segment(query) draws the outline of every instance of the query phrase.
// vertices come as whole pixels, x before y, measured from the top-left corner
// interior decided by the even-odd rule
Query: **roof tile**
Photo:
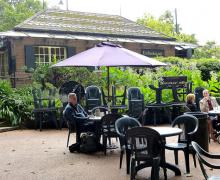
[[[147,38],[160,39],[173,40],[173,39],[155,31],[151,29],[140,25],[132,21],[120,16],[116,15],[111,15],[92,13],[70,11],[56,10],[48,9],[37,14],[18,25],[13,30],[20,31],[24,31],[39,32],[37,31],[46,32],[51,32],[51,31],[60,33],[79,34],[86,34],[101,35],[99,34],[110,36],[116,36],[131,37],[142,38],[146,39]]]

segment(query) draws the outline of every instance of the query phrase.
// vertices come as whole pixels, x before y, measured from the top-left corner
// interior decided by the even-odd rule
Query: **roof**
[[[112,15],[92,13],[71,11],[49,9],[38,13],[32,17],[21,23],[14,28],[15,31],[41,32],[43,32],[64,34],[69,33],[67,34],[84,35],[90,35],[118,37],[126,37],[146,39],[162,39],[170,41],[175,40],[175,39],[168,37],[163,34],[141,25],[137,24],[137,23],[120,16],[116,15]]]
[[[45,33],[40,32],[36,32],[14,31],[8,31],[6,32],[0,32],[0,39],[6,37],[22,37],[41,38],[45,38],[62,39],[81,40],[100,41],[108,41],[117,43],[117,42],[121,43],[122,42],[136,43],[149,44],[163,44],[175,46],[177,50],[181,50],[186,47],[192,48],[193,49],[198,47],[198,45],[188,43],[172,41],[164,40],[143,39],[137,38],[118,37],[102,36],[83,35],[63,34],[48,33],[44,32]]]

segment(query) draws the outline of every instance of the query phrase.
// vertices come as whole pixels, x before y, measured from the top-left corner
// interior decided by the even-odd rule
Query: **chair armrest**
[[[212,159],[220,159],[220,154],[216,154],[212,153],[214,154],[208,153],[209,154],[208,157]]]
[[[203,155],[211,159],[220,159],[220,154],[209,153],[202,149],[200,149],[201,156],[202,155]]]
[[[187,134],[191,136],[195,134],[198,130],[198,123],[196,127],[194,130],[194,131],[187,133]]]
[[[208,162],[208,160],[203,158],[204,157],[199,156],[201,162],[207,166],[214,169],[220,169],[220,164],[216,164]]]

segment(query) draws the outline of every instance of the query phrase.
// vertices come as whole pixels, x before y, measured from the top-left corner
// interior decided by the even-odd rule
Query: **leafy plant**
[[[8,122],[13,126],[22,124],[22,120],[32,119],[31,118],[33,108],[32,103],[33,102],[31,93],[31,89],[30,87],[26,87],[19,89],[12,89],[9,82],[8,81],[0,80],[0,117],[1,121],[6,121]]]

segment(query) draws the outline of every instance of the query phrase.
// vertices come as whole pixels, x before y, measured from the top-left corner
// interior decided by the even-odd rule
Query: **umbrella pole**
[[[108,97],[108,103],[110,100],[110,88],[109,90],[110,86],[110,82],[109,71],[109,67],[107,67],[107,83]]]

